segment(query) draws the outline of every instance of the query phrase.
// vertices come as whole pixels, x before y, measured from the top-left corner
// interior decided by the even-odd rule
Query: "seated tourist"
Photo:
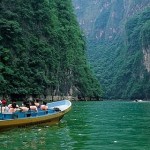
[[[9,108],[8,112],[13,113],[17,111],[21,111],[20,110],[17,106],[16,103],[12,103],[11,107]]]
[[[34,101],[31,101],[30,106],[30,110],[37,111],[38,111],[37,108],[37,106],[35,106]]]
[[[44,100],[43,103],[40,108],[42,110],[47,110],[48,108],[49,107],[45,104],[47,104]]]
[[[9,110],[11,107],[12,107],[12,103],[8,105]]]
[[[1,103],[2,105],[2,113],[7,112],[8,112],[9,107],[8,109],[7,105],[7,101],[5,100],[0,101],[3,103]]]
[[[11,108],[13,103],[15,103],[17,108],[18,107],[19,107],[16,103],[16,101],[14,100],[12,100],[12,103],[8,105],[8,108]]]
[[[18,108],[22,111],[20,112],[27,112],[30,108],[29,103],[26,101],[24,101],[22,106]]]
[[[34,103],[37,108],[41,108],[40,107],[39,99],[36,99]]]

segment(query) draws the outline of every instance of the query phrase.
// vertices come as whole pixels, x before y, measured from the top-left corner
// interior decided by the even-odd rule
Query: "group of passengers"
[[[6,112],[13,113],[17,111],[26,112],[30,110],[33,111],[38,112],[38,110],[47,110],[48,108],[49,107],[45,104],[47,104],[44,100],[42,104],[39,103],[39,100],[36,99],[35,101],[23,101],[22,106],[17,105],[16,101],[12,101],[12,103],[8,105],[7,106],[7,101],[4,99],[0,101],[1,105],[1,112]]]

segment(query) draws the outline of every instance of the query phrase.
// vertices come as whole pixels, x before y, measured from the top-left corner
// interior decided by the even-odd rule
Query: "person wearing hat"
[[[4,98],[1,100],[1,104],[6,105],[7,104],[7,100]]]
[[[7,101],[4,97],[1,101],[2,108],[2,112],[8,112],[9,107],[8,109],[7,105]]]

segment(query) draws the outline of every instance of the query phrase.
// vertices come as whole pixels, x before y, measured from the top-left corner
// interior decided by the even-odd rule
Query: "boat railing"
[[[26,112],[22,112],[18,111],[13,113],[7,112],[0,113],[0,120],[16,119],[22,118],[33,117],[42,116],[48,114],[52,114],[56,112],[56,111],[52,109],[47,109],[49,110],[38,110],[37,112],[35,111],[30,110]]]
[[[57,103],[55,102],[48,103],[48,108],[51,109],[55,109],[57,111],[58,108],[61,112],[62,111],[71,106],[71,102],[67,100],[63,100],[61,101],[57,101]]]

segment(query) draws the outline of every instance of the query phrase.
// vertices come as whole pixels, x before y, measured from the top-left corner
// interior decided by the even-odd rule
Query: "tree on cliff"
[[[80,94],[86,97],[101,96],[101,90],[99,85],[92,73],[87,63],[85,52],[85,42],[73,12],[73,9],[70,0],[31,0],[2,0],[0,3],[0,84],[0,94],[20,94],[29,95],[27,94],[35,95],[39,94],[50,95],[69,95],[76,96]]]

